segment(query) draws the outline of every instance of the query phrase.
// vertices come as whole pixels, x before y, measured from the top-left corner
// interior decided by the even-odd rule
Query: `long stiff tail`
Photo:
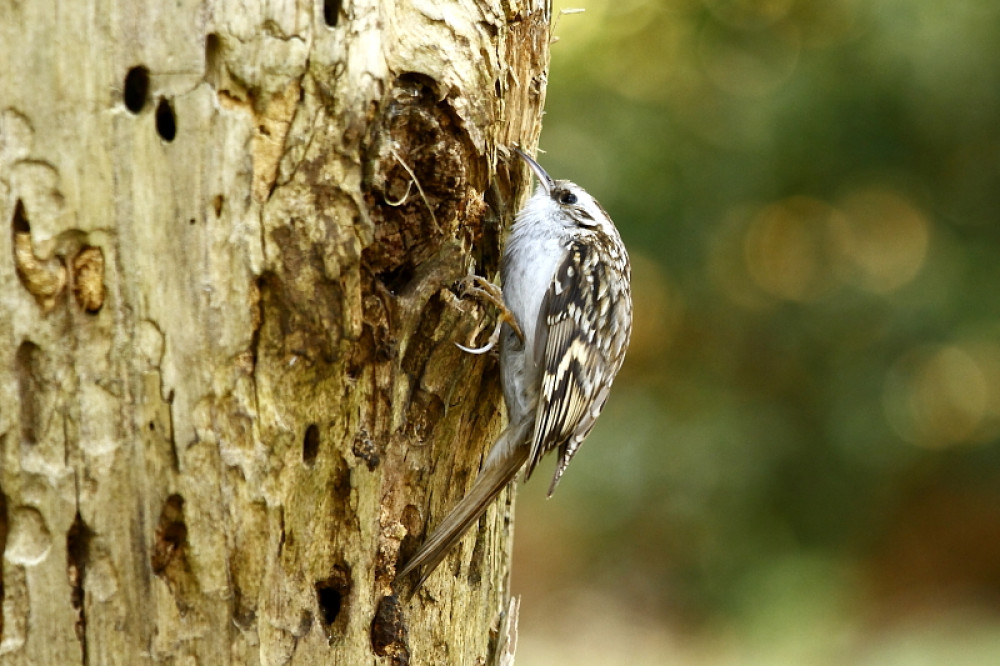
[[[510,425],[502,434],[491,450],[486,462],[466,496],[456,505],[396,576],[399,580],[423,566],[423,571],[412,589],[411,594],[419,588],[445,557],[453,545],[460,540],[471,525],[483,514],[494,499],[515,477],[527,458],[530,448],[524,444],[529,424]]]

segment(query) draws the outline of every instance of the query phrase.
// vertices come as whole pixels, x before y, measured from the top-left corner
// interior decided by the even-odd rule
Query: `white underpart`
[[[542,213],[544,206],[526,205],[513,227],[505,248],[506,258],[502,275],[502,287],[506,303],[512,310],[524,333],[527,359],[535,359],[537,351],[535,347],[539,312],[544,298],[567,249],[569,239],[568,234],[552,225],[551,217]],[[532,199],[542,197],[551,203],[548,195],[540,187]],[[518,255],[527,255],[527,261],[522,260]]]

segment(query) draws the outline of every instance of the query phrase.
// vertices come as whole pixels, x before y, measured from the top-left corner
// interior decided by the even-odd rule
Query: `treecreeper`
[[[505,245],[500,264],[501,288],[475,275],[467,279],[466,289],[500,307],[497,327],[486,346],[465,351],[481,354],[499,345],[500,370],[509,423],[490,450],[472,487],[399,571],[398,579],[420,570],[412,591],[418,589],[459,539],[524,467],[526,480],[548,451],[558,450],[558,459],[549,490],[550,497],[575,454],[594,426],[608,398],[612,383],[622,364],[630,340],[632,317],[629,258],[616,226],[601,205],[584,189],[568,180],[554,180],[533,158],[515,148],[537,177],[539,185],[519,211]]]

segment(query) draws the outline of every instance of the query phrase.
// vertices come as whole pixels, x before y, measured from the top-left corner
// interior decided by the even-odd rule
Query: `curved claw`
[[[495,347],[495,341],[491,340],[485,345],[477,348],[473,347],[468,347],[456,342],[455,345],[463,351],[469,353],[479,355],[489,352]]]
[[[499,341],[500,333],[503,322],[501,319],[496,325],[487,342],[487,344],[481,347],[467,347],[456,342],[456,346],[468,353],[480,355],[489,352],[495,348]]]

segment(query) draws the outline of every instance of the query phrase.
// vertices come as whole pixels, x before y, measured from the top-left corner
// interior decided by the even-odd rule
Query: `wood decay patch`
[[[280,345],[280,349],[269,351],[283,358],[296,358],[318,366],[317,373],[321,373],[325,366],[332,366],[338,359],[343,303],[342,288],[339,282],[319,279],[316,272],[322,260],[320,254],[322,247],[312,243],[307,251],[293,239],[295,234],[286,228],[275,231],[274,235],[277,247],[281,248],[284,270],[287,276],[301,275],[305,272],[313,273],[312,289],[307,291],[298,289],[290,277],[280,277],[273,272],[266,272],[257,280],[261,326],[255,332],[252,346],[255,363],[262,351],[259,346],[266,341]]]
[[[253,162],[251,190],[253,198],[260,203],[267,202],[276,185],[279,164],[286,152],[286,142],[295,114],[298,110],[303,92],[301,79],[293,79],[281,90],[271,92],[262,90],[248,81],[241,81],[228,66],[228,60],[240,57],[240,51],[233,48],[233,38],[211,32],[205,39],[205,79],[215,90],[220,104],[227,108],[240,110],[250,115],[253,129],[251,136],[251,154]]]
[[[105,265],[103,252],[99,247],[85,246],[75,255],[70,264],[72,276],[60,256],[45,258],[37,257],[31,236],[31,228],[23,201],[19,199],[16,203],[12,223],[12,234],[16,272],[22,284],[46,313],[52,310],[71,278],[73,295],[81,309],[90,314],[96,314],[103,306],[105,295],[104,279]]]
[[[405,622],[402,606],[397,596],[391,595],[382,597],[376,610],[370,633],[372,648],[376,655],[389,658],[393,666],[408,666],[410,662],[410,653],[408,645],[408,629]]]
[[[46,258],[36,257],[32,242],[30,226],[24,204],[19,198],[16,203],[11,225],[12,229],[15,267],[18,277],[23,285],[45,312],[51,311],[67,283],[67,270],[58,257]]]
[[[252,136],[252,152],[254,164],[252,190],[255,200],[262,203],[267,200],[275,185],[280,161],[285,151],[285,142],[300,100],[301,86],[299,80],[293,80],[285,89],[262,99],[253,98],[251,108],[254,115],[255,130]]]
[[[102,308],[105,296],[104,279],[104,255],[100,248],[87,246],[83,248],[73,259],[72,263],[73,271],[73,293],[79,306],[86,312],[90,314],[96,314]]]
[[[396,293],[408,282],[416,267],[438,254],[441,243],[450,238],[460,238],[468,251],[481,232],[484,209],[479,193],[485,189],[487,169],[486,160],[476,153],[447,98],[440,99],[434,81],[424,76],[411,73],[400,76],[382,104],[379,118],[372,123],[364,151],[366,203],[375,227],[375,241],[364,251],[363,260],[367,273],[378,277],[390,292]]]
[[[168,497],[161,512],[160,519],[155,532],[151,560],[151,566],[154,573],[165,581],[169,587],[179,611],[184,615],[191,609],[194,596],[197,592],[197,582],[191,570],[188,555],[187,529],[184,517],[184,498],[177,493]]]

